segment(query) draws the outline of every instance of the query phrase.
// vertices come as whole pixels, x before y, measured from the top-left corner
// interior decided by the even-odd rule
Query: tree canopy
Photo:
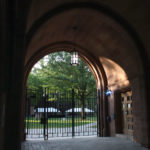
[[[94,77],[85,62],[80,59],[79,60],[79,65],[75,66],[71,66],[70,61],[70,54],[65,52],[56,52],[58,53],[53,53],[46,56],[39,61],[32,69],[28,77],[27,84],[27,88],[30,89],[41,92],[41,87],[44,88],[48,87],[52,92],[54,90],[57,94],[57,91],[65,93],[74,89],[78,100],[80,101],[80,107],[82,107],[82,114],[81,112],[82,119],[85,119],[85,115],[84,110],[85,107],[92,102],[90,98],[90,96],[95,92],[96,94],[96,86]],[[65,97],[62,101],[62,97],[60,102],[59,100],[59,105],[60,105],[59,109],[63,112],[65,112],[66,107]],[[55,106],[58,102],[58,97],[49,97],[49,103],[51,106]],[[72,107],[71,102],[71,101],[67,103],[69,109],[70,108]],[[95,106],[89,105],[88,107],[92,106],[92,108],[94,110],[96,105],[93,105]],[[65,105],[65,107],[60,107],[64,105]],[[39,98],[39,103],[40,101],[40,96]]]
[[[83,62],[80,58],[79,61],[79,65],[75,66],[71,66],[70,61],[70,53],[64,52],[55,52],[57,53],[52,53],[46,56],[40,60],[39,61],[32,69],[28,77],[27,84],[27,88],[35,89],[39,89],[41,87],[48,87],[53,90],[64,91],[70,90],[73,88],[79,91],[79,92],[83,92],[83,91],[88,93],[96,89],[96,86],[94,77],[85,62]]]

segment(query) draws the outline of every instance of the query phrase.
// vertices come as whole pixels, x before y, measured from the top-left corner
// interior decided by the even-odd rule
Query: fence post
[[[44,88],[44,97],[43,95],[44,101],[44,140],[48,140],[48,130],[47,117],[47,107],[46,103],[47,99],[47,95],[46,88]]]
[[[74,137],[74,89],[72,89],[72,137]]]
[[[96,92],[97,106],[97,135],[98,137],[102,136],[101,133],[102,135],[101,124],[100,125],[101,121],[100,123],[101,118],[100,105],[100,100],[101,102],[100,97],[100,90],[97,90]]]
[[[29,102],[28,91],[26,87],[26,105],[27,115],[25,112],[25,120],[27,120],[27,124],[26,127],[27,125],[27,130],[26,134],[28,134],[29,122],[29,115],[30,107]],[[25,122],[26,124],[26,121]]]

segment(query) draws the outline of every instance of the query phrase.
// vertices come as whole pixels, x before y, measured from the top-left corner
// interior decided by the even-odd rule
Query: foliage
[[[42,59],[34,66],[29,75],[27,82],[27,87],[30,88],[34,89],[38,89],[41,87],[48,87],[52,90],[65,91],[71,90],[72,88],[77,89],[81,94],[84,90],[84,92],[89,93],[94,90],[96,89],[95,82],[94,78],[87,65],[80,59],[79,60],[79,65],[77,66],[71,66],[70,63],[70,54],[65,52],[56,52],[58,53],[53,53],[48,55]]]
[[[79,59],[79,65],[75,66],[71,66],[70,63],[70,54],[65,52],[56,52],[58,53],[53,53],[46,56],[39,61],[32,69],[29,75],[27,82],[27,88],[37,91],[41,91],[41,87],[44,88],[48,87],[51,91],[55,91],[56,94],[58,92],[65,93],[74,89],[78,99],[80,100],[80,105],[82,108],[82,118],[85,119],[84,107],[89,103],[88,96],[95,91],[96,91],[96,86],[95,82],[94,77],[91,72],[86,63]],[[55,95],[55,97],[50,97],[48,100],[51,104],[55,106],[57,103],[58,99]],[[65,96],[60,98],[64,100],[61,100],[60,107],[61,108],[65,108],[61,106],[66,105],[65,100]],[[71,107],[71,100],[69,104],[68,103],[68,108]],[[65,112],[65,110],[64,110],[59,109],[63,112]],[[39,96],[39,100],[40,98],[42,96]]]

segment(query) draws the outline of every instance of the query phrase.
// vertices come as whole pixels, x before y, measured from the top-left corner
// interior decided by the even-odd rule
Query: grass
[[[97,125],[93,125],[95,126],[90,126],[93,128],[97,128]]]
[[[62,118],[50,118],[52,119],[48,119],[48,128],[61,128],[72,127],[72,118],[60,119]],[[43,128],[44,126],[39,119],[37,120],[32,120],[31,117],[28,121],[28,119],[25,120],[26,126],[26,128],[30,129],[37,128],[37,129],[39,128]],[[78,126],[87,124],[92,123],[97,121],[96,118],[97,117],[87,117],[87,119],[83,120],[80,118],[75,118],[74,121],[74,126]]]

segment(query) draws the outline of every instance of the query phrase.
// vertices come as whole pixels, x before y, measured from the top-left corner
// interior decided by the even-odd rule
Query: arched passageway
[[[118,133],[126,134],[132,136],[133,136],[133,120],[132,105],[132,101],[128,102],[126,100],[126,104],[125,105],[122,100],[122,104],[123,103],[121,106],[121,93],[125,92],[128,96],[132,97],[131,87],[127,75],[121,67],[114,62],[106,58],[102,57],[98,58],[100,59],[100,63],[99,64],[93,63],[92,65],[92,57],[87,55],[85,56],[82,51],[79,52],[80,56],[89,66],[94,75],[96,80],[97,86],[98,95],[99,95],[97,104],[99,109],[98,112],[98,121],[99,119],[98,134],[100,136],[114,136]],[[49,53],[49,49],[47,50],[42,50],[40,51],[32,58],[27,67],[26,78],[34,63],[41,57],[43,57],[44,53]],[[113,92],[111,96],[106,94],[106,90],[110,90]],[[73,49],[69,49],[69,44],[68,47],[63,48],[64,50],[66,49],[71,52],[72,50]],[[61,44],[59,44],[61,50],[63,45]],[[119,97],[116,97],[117,94],[120,94]],[[57,46],[57,52],[59,49],[57,44]],[[79,48],[75,47],[79,50],[81,48],[77,47]],[[95,67],[98,66],[102,66],[98,68]],[[129,111],[128,108],[128,104],[129,106],[130,104]],[[128,114],[124,114],[128,112],[126,111],[130,112]],[[110,117],[110,120],[108,120],[108,117]],[[126,106],[127,106],[125,109],[124,106]],[[55,51],[53,48],[53,52]],[[131,134],[129,133],[131,130]],[[99,76],[102,75],[103,73],[103,76]],[[131,124],[131,127],[127,127],[130,126]],[[123,110],[122,106],[123,104]],[[130,93],[129,95],[127,94]]]
[[[150,108],[149,93],[150,89],[149,68],[150,53],[149,32],[150,2],[147,0],[140,1],[140,0],[113,1],[109,0],[105,1],[101,0],[94,0],[90,3],[89,0],[80,0],[76,2],[73,0],[50,0],[44,0],[21,1],[16,0],[14,1],[3,1],[1,4],[0,17],[2,21],[0,25],[1,33],[1,52],[0,79],[1,83],[0,104],[0,149],[20,149],[21,140],[24,141],[24,133],[23,129],[24,123],[24,110],[25,102],[22,98],[22,95],[27,75],[31,67],[40,57],[48,52],[59,51],[70,51],[74,46],[81,53],[84,59],[92,69],[98,83],[99,94],[99,98],[102,105],[101,112],[101,117],[103,125],[101,128],[103,136],[113,136],[117,133],[121,133],[123,130],[117,127],[120,122],[115,123],[111,119],[111,123],[106,121],[108,115],[113,118],[119,117],[119,114],[124,103],[123,103],[132,100],[125,94],[127,90],[132,90],[133,95],[132,97],[133,101],[134,129],[133,136],[135,141],[147,147],[150,147],[150,123],[149,106]],[[128,79],[129,85],[118,82],[124,80],[119,80],[111,82],[108,79],[117,75],[107,73],[106,65],[113,67],[114,63],[120,66],[126,74]],[[113,88],[116,94],[106,98],[105,91],[109,88]],[[114,100],[114,110],[110,111],[110,104]],[[116,107],[121,109],[117,110],[116,115],[111,114],[115,109]],[[121,100],[115,98],[122,96],[127,96]],[[108,86],[109,83],[119,84],[117,86],[112,85]],[[110,125],[112,122],[113,126],[113,131]],[[116,101],[121,103],[121,104],[116,105]],[[102,58],[106,58],[104,64]],[[128,104],[127,106],[131,107],[131,103]],[[110,69],[115,72],[116,69]]]
[[[56,52],[48,55],[38,62],[39,68],[33,67],[31,73],[28,79],[28,88],[26,91],[26,107],[25,130],[26,140],[34,138],[40,138],[49,139],[57,137],[84,136],[90,136],[100,134],[97,130],[97,102],[99,103],[97,100],[96,83],[87,65],[79,58],[79,65],[74,67],[70,65],[70,54],[65,52]],[[95,71],[95,80],[97,75]],[[38,85],[36,82],[33,81],[38,81]],[[47,120],[45,122],[42,120]],[[46,63],[45,65],[42,63]],[[97,82],[98,85],[98,79]]]
[[[70,7],[70,9],[66,10],[61,9],[55,12],[50,15],[47,15],[46,19],[39,19],[39,26],[32,31],[34,28],[34,24],[27,34],[30,37],[28,43],[24,65],[26,69],[25,75],[29,71],[32,65],[42,56],[50,52],[65,50],[68,51],[72,51],[72,48],[76,48],[78,52],[82,55],[92,69],[95,76],[96,76],[98,89],[100,89],[99,95],[101,100],[102,112],[101,117],[103,124],[101,128],[103,136],[114,136],[116,132],[114,128],[112,133],[109,128],[109,124],[106,120],[108,113],[109,109],[105,101],[106,97],[104,92],[109,88],[109,83],[114,89],[114,91],[117,91],[125,89],[132,89],[134,102],[133,106],[133,111],[135,115],[134,120],[134,133],[133,131],[134,140],[138,141],[144,144],[145,140],[141,139],[141,135],[145,135],[148,134],[147,129],[143,124],[139,124],[144,116],[146,117],[146,104],[145,97],[146,99],[145,91],[140,88],[145,85],[144,77],[143,62],[138,48],[134,40],[127,30],[117,22],[117,20],[102,12],[100,8],[87,5],[78,5],[75,7]],[[119,67],[114,68],[113,61],[121,66],[128,76],[128,80],[117,79],[113,78],[112,71],[118,71],[116,74],[119,72]],[[111,80],[113,81],[115,85],[111,85]],[[145,118],[145,120],[145,126],[147,123]],[[103,60],[103,57],[108,58]],[[118,76],[120,79],[121,77],[119,74]],[[144,132],[139,132],[142,130]],[[120,71],[121,73],[124,71]],[[142,102],[142,104],[138,104]],[[115,128],[115,124],[113,127]]]

